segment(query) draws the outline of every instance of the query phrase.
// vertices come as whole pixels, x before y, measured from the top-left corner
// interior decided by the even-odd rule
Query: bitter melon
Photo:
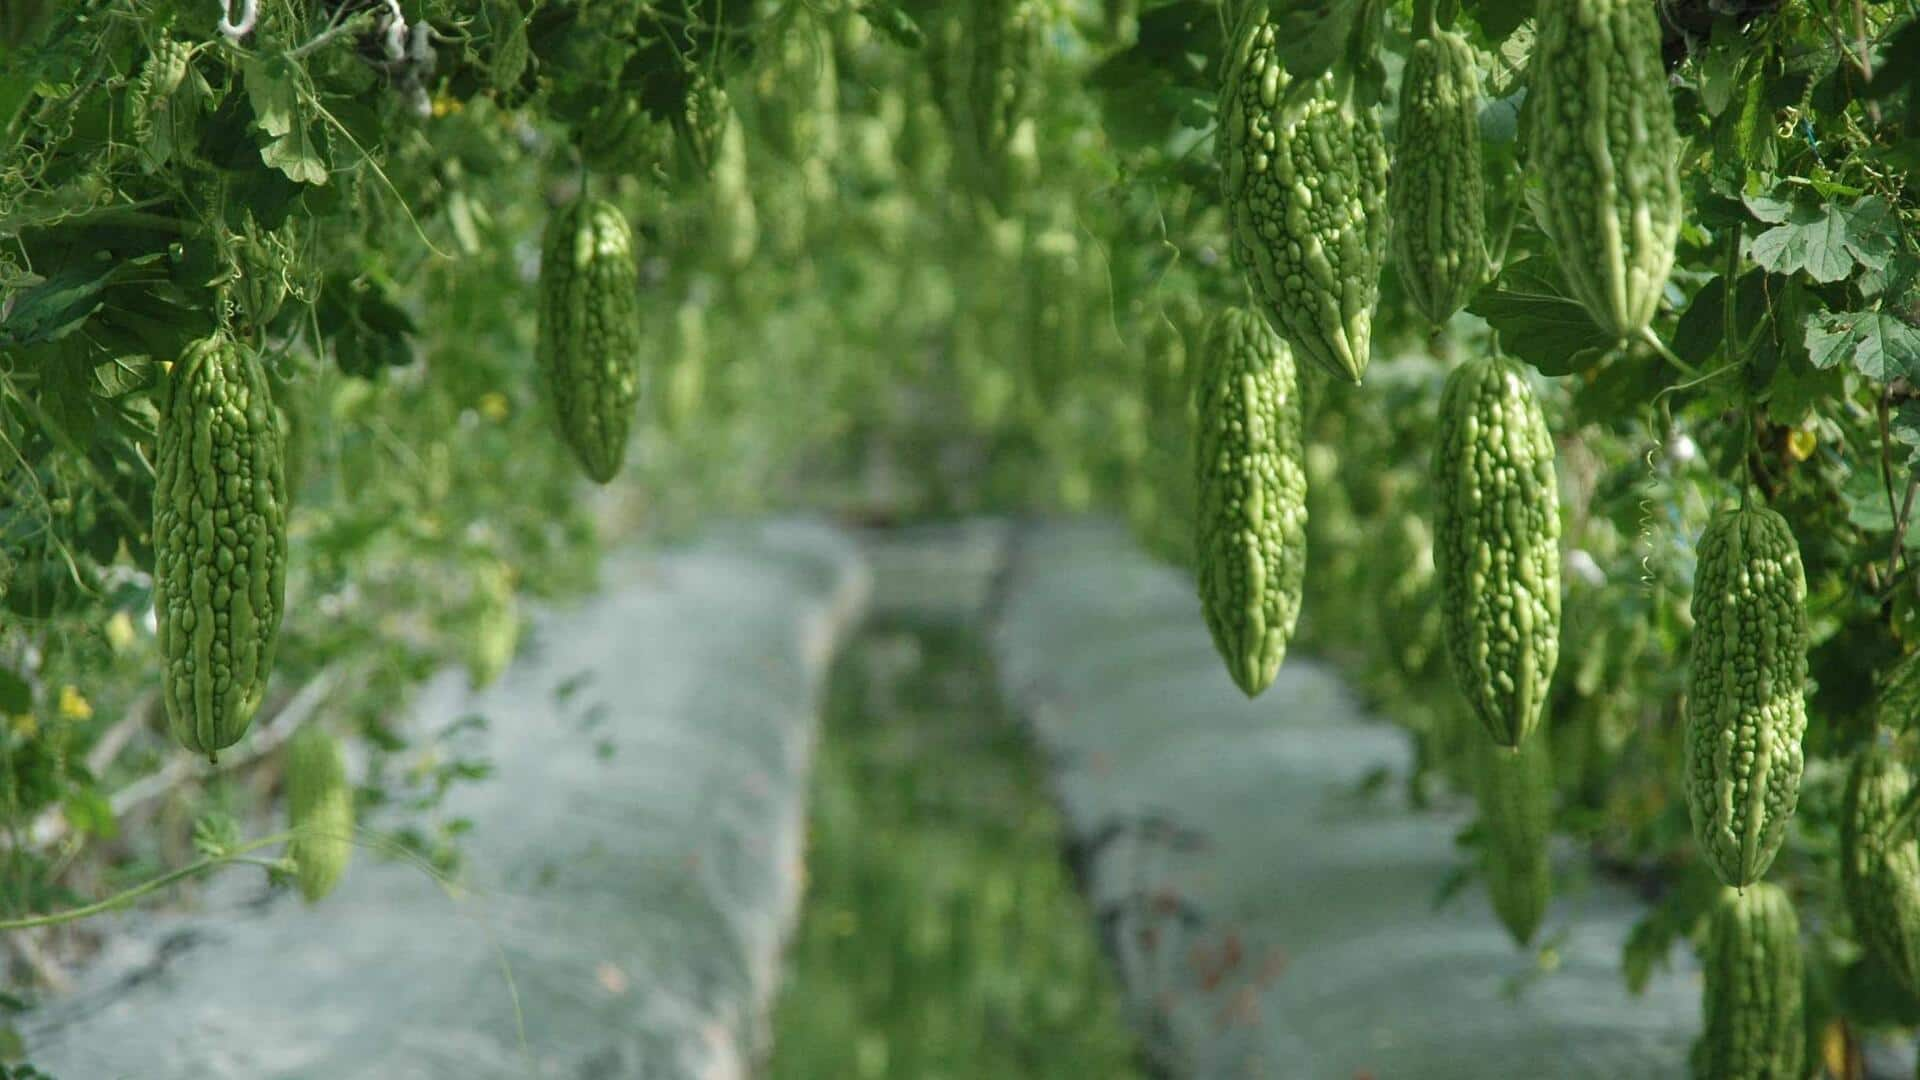
[[[1184,327],[1195,321],[1182,306],[1171,306],[1152,319],[1142,342],[1141,401],[1146,431],[1127,501],[1128,517],[1136,538],[1150,554],[1176,567],[1194,567],[1192,518],[1194,469],[1190,460],[1194,426],[1193,368]]]
[[[352,790],[347,780],[341,748],[335,739],[315,725],[304,726],[288,744],[285,772],[290,825],[294,834],[287,851],[294,864],[296,881],[306,901],[319,901],[337,885],[350,861],[353,848],[354,810]]]
[[[551,216],[544,236],[540,286],[539,355],[560,432],[589,477],[602,484],[611,480],[624,462],[631,419],[639,388],[638,284],[633,237],[624,215],[612,203],[584,196]]]
[[[1478,763],[1477,791],[1484,877],[1494,911],[1518,945],[1526,946],[1532,939],[1546,911],[1551,893],[1550,841],[1553,788],[1552,758],[1544,732],[1524,741],[1516,748],[1508,748],[1475,738]]]
[[[1211,327],[1197,384],[1195,450],[1197,578],[1205,621],[1235,683],[1251,698],[1269,685],[1276,674],[1299,613],[1305,568],[1306,484],[1298,378],[1289,350],[1255,311],[1230,307],[1219,314]]]
[[[733,119],[729,97],[712,73],[703,68],[694,68],[687,73],[684,101],[675,121],[682,149],[694,172],[711,177],[719,152],[721,139]]]
[[[161,382],[153,506],[154,584],[157,637],[164,665],[163,694],[174,738],[190,750],[211,755],[241,739],[262,699],[270,675],[283,611],[287,550],[285,482],[282,435],[265,373],[256,354],[218,333],[191,345]]]
[[[1036,0],[976,0],[964,5],[943,5],[935,46],[929,50],[929,71],[935,101],[946,123],[956,167],[964,181],[1003,210],[1035,165],[1036,141],[1032,105],[1038,65],[1044,48],[1045,7]]]
[[[760,226],[752,188],[744,129],[738,119],[730,113],[723,119],[713,152],[708,195],[711,249],[730,269],[744,269],[751,260],[759,241]]]
[[[1843,803],[1841,842],[1842,887],[1857,937],[1911,991],[1920,992],[1920,848],[1911,829],[1897,835],[1894,830],[1901,808],[1913,789],[1913,776],[1889,749],[1875,742],[1859,751],[1850,770]]]
[[[618,96],[596,106],[575,132],[583,161],[595,172],[605,174],[649,174],[671,160],[674,143],[671,127],[654,119],[634,96]]]
[[[1373,314],[1387,245],[1387,153],[1376,110],[1356,105],[1350,85],[1329,71],[1303,97],[1281,66],[1275,25],[1269,20],[1265,3],[1253,3],[1242,14],[1222,86],[1216,141],[1233,256],[1293,349],[1342,380],[1358,383],[1368,362]]]
[[[1806,587],[1798,547],[1785,520],[1771,509],[1743,508],[1717,512],[1701,535],[1691,608],[1693,627],[1684,747],[1687,798],[1696,837],[1715,872],[1729,886],[1744,886],[1759,879],[1771,864],[1796,807],[1803,764],[1802,738],[1806,721],[1803,690],[1807,669]]]
[[[1555,251],[1569,289],[1600,327],[1623,338],[1641,334],[1655,314],[1673,264],[1683,209],[1677,169],[1681,153],[1661,50],[1661,33],[1655,6],[1641,0],[1557,0],[1539,5],[1535,40],[1529,63],[1529,167],[1533,176],[1536,217]]]
[[[1787,893],[1771,883],[1758,882],[1741,889],[1725,888],[1711,915],[1708,935],[1701,959],[1704,972],[1703,1029],[1690,1057],[1695,1080],[1802,1080],[1805,1055],[1803,964],[1797,916]]]
[[[1557,662],[1561,601],[1559,505],[1552,436],[1520,364],[1501,357],[1477,357],[1464,362],[1450,374],[1443,392],[1434,462],[1435,560],[1449,657],[1456,684],[1496,744],[1518,746],[1540,718]]]
[[[1479,76],[1474,51],[1462,36],[1430,26],[1410,48],[1402,77],[1397,135],[1387,193],[1393,254],[1403,287],[1418,309],[1433,323],[1444,323],[1462,307],[1487,274],[1488,258],[1485,242],[1484,184],[1478,134]]]

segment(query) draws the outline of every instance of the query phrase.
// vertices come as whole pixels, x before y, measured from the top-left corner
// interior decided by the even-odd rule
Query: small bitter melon
[[[1195,449],[1197,579],[1205,621],[1234,681],[1250,698],[1266,688],[1276,675],[1299,614],[1304,578],[1306,535],[1306,483],[1298,377],[1289,350],[1259,314],[1241,307],[1222,310],[1211,327],[1197,383]]]

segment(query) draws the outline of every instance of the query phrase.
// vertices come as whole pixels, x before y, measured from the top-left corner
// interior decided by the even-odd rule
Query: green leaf
[[[1341,59],[1352,37],[1358,17],[1363,10],[1373,13],[1371,0],[1270,0],[1270,11],[1277,33],[1278,48],[1286,71],[1297,80],[1310,81],[1331,68]]]
[[[18,674],[10,668],[0,667],[0,714],[17,715],[31,712],[33,707],[33,697],[30,685]]]
[[[924,48],[926,36],[917,23],[892,0],[869,0],[857,7],[859,14],[869,22],[874,29],[903,47],[914,50]]]
[[[1895,510],[1889,503],[1886,487],[1877,467],[1857,470],[1848,476],[1841,491],[1842,499],[1846,506],[1849,523],[1863,530],[1874,533],[1891,533],[1895,526]],[[1920,536],[1914,536],[1911,530],[1907,538],[1908,546],[1920,544]]]
[[[1755,218],[1764,223],[1771,224],[1778,224],[1786,222],[1793,212],[1795,205],[1792,198],[1774,193],[1743,195],[1742,201]]]
[[[1749,246],[1749,255],[1757,264],[1772,272],[1789,275],[1803,270],[1815,281],[1825,283],[1840,281],[1850,273],[1854,262],[1846,246],[1846,224],[1837,209],[1829,204],[1816,207],[1796,206],[1785,222],[1754,237]]]
[[[1910,448],[1906,463],[1910,472],[1920,466],[1920,402],[1903,401],[1889,419],[1889,433],[1895,441]]]
[[[1817,368],[1830,368],[1844,360],[1864,376],[1880,381],[1890,381],[1895,378],[1920,379],[1920,332],[1893,315],[1883,312],[1816,312],[1807,316],[1804,323],[1809,358]]]
[[[1485,319],[1498,335],[1502,350],[1551,376],[1570,374],[1592,365],[1617,343],[1594,323],[1583,307],[1563,294],[1557,275],[1542,258],[1530,258],[1507,267],[1497,280],[1482,288],[1468,305],[1468,310]]]
[[[326,164],[315,150],[304,125],[297,130],[274,140],[262,147],[261,156],[264,163],[279,170],[292,180],[315,185],[324,185],[328,178]]]
[[[69,789],[63,802],[63,813],[70,826],[79,834],[112,840],[117,834],[117,820],[110,802],[97,787],[77,787]]]
[[[1468,0],[1462,6],[1467,13],[1471,14],[1490,42],[1498,42],[1506,38],[1533,14],[1535,5],[1533,0]]]
[[[1883,270],[1900,246],[1901,226],[1892,208],[1881,197],[1869,195],[1859,200],[1843,213],[1847,227],[1844,243],[1848,251],[1861,266],[1874,270]]]
[[[1753,238],[1749,253],[1755,262],[1771,271],[1787,275],[1803,270],[1816,282],[1831,283],[1845,279],[1857,265],[1872,270],[1883,269],[1899,247],[1899,223],[1892,209],[1879,196],[1866,196],[1845,207],[1830,203],[1814,206],[1794,205],[1781,223]],[[1772,201],[1748,200],[1749,207],[1765,220],[1755,203],[1777,213],[1777,207]]]
[[[299,87],[300,71],[282,55],[264,59],[252,56],[242,62],[242,72],[249,100],[253,106],[256,126],[270,138],[261,145],[261,157],[264,163],[298,182],[320,185],[327,183],[327,165],[315,149],[309,134],[309,126],[302,112]]]
[[[59,340],[83,324],[102,304],[104,291],[125,268],[105,252],[99,252],[92,261],[63,268],[49,279],[18,294],[0,320],[0,347],[16,348]]]
[[[241,64],[245,87],[254,110],[257,126],[272,137],[286,136],[296,124],[299,96],[295,80],[297,76],[290,62],[281,57],[262,58],[250,55]]]
[[[1787,358],[1777,366],[1767,392],[1767,409],[1769,418],[1775,423],[1789,427],[1796,427],[1806,422],[1818,403],[1841,394],[1844,390],[1844,382],[1839,369],[1820,369],[1794,358]]]

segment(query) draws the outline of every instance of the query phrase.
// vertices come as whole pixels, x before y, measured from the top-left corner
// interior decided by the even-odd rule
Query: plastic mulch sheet
[[[111,915],[106,951],[73,992],[25,1018],[30,1059],[62,1080],[293,1080],[483,1080],[487,1078],[746,1077],[765,1046],[765,1016],[778,985],[780,950],[800,898],[805,795],[820,692],[833,649],[865,602],[867,571],[848,539],[823,525],[781,522],[733,527],[681,551],[610,558],[603,592],[581,607],[540,615],[531,646],[493,688],[471,695],[457,672],[433,683],[408,722],[429,731],[476,713],[488,723],[461,746],[494,765],[490,778],[456,786],[443,813],[468,819],[465,888],[449,892],[416,867],[361,851],[340,890],[312,909],[285,893],[262,905],[258,873],[229,870],[191,913]]]

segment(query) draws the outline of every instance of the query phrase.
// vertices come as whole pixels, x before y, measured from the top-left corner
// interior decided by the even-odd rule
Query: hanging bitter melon
[[[1711,914],[1708,935],[1701,957],[1704,973],[1703,1028],[1690,1057],[1695,1080],[1802,1080],[1805,1055],[1803,962],[1800,949],[1798,919],[1787,893],[1771,883],[1758,882],[1741,889],[1725,888]]]
[[[1283,658],[1299,612],[1304,579],[1306,531],[1306,482],[1298,379],[1290,352],[1259,314],[1241,307],[1221,311],[1210,329],[1197,384],[1195,450],[1197,580],[1206,623],[1235,683],[1250,697],[1271,683]]]
[[[1452,371],[1443,392],[1434,464],[1435,560],[1448,652],[1456,684],[1496,744],[1518,746],[1540,719],[1557,663],[1561,599],[1559,505],[1552,436],[1521,365],[1501,357],[1476,357]]]
[[[1841,822],[1841,876],[1843,892],[1858,941],[1869,950],[1911,991],[1920,994],[1920,849],[1911,826],[1896,832],[1902,806],[1914,790],[1913,776],[1889,748],[1875,741],[1857,752],[1845,789]]]
[[[153,518],[155,616],[163,665],[163,695],[173,735],[187,749],[211,755],[241,739],[261,701],[270,675],[283,611],[287,550],[285,477],[282,434],[264,370],[254,352],[219,333],[191,344],[161,382]]]
[[[1551,242],[1569,289],[1600,327],[1623,338],[1641,334],[1654,316],[1672,268],[1683,209],[1678,173],[1681,149],[1661,51],[1661,33],[1655,5],[1641,0],[1553,0],[1539,4],[1535,41],[1529,62],[1528,164],[1533,175],[1536,217]]]
[[[1700,538],[1691,610],[1693,629],[1684,739],[1685,787],[1696,838],[1721,881],[1738,888],[1758,880],[1772,863],[1796,807],[1803,765],[1802,737],[1806,722],[1803,688],[1807,672],[1806,586],[1798,547],[1786,520],[1768,508],[1740,508],[1716,513]]]
[[[639,385],[640,339],[638,319],[638,286],[633,237],[625,216],[611,203],[584,195],[550,217],[544,239],[540,281],[539,354],[559,431],[590,478],[604,485],[622,466]]]
[[[1477,60],[1471,46],[1460,35],[1429,25],[1410,48],[1402,77],[1397,134],[1388,189],[1392,250],[1402,286],[1419,310],[1433,323],[1444,323],[1464,305],[1487,274],[1485,196],[1478,127],[1480,93]]]
[[[1544,731],[1524,740],[1516,749],[1500,746],[1482,739],[1474,739],[1477,764],[1476,788],[1482,849],[1482,870],[1494,912],[1519,946],[1531,942],[1546,911],[1551,894],[1550,842],[1553,789],[1552,760]]]
[[[287,851],[295,866],[294,877],[305,899],[312,903],[326,896],[342,878],[351,858],[355,815],[352,789],[348,782],[341,747],[332,736],[312,724],[303,727],[288,744],[285,772],[290,825],[294,834]]]
[[[1373,316],[1388,239],[1387,154],[1376,109],[1357,105],[1350,83],[1329,71],[1303,96],[1280,64],[1277,26],[1268,17],[1266,3],[1252,3],[1241,16],[1222,86],[1216,139],[1232,253],[1292,349],[1343,381],[1359,382],[1369,359]]]

